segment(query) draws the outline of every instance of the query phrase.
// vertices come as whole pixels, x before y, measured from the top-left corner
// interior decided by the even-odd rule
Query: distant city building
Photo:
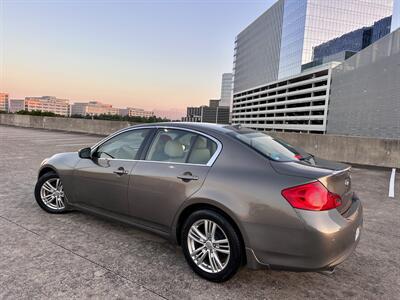
[[[6,93],[0,93],[0,111],[3,111],[8,112],[8,107],[9,95]]]
[[[233,77],[232,73],[223,73],[222,76],[221,91],[220,102],[219,106],[231,106],[232,97],[233,85]]]
[[[91,101],[87,102],[76,102],[71,105],[71,115],[91,116],[106,115],[115,115],[119,114],[119,110],[118,108],[114,108],[111,104],[105,104],[98,101]]]
[[[120,114],[122,115],[126,115],[130,117],[142,117],[147,118],[154,117],[154,112],[152,111],[147,111],[143,109],[130,107],[125,108],[127,109],[120,109]]]
[[[209,106],[191,107],[187,107],[187,116],[182,118],[182,121],[187,122],[201,122],[210,123],[225,124],[229,124],[229,107],[225,106],[219,106],[219,100],[209,100]]]
[[[232,117],[232,124],[242,124],[243,126],[263,131],[268,131],[272,130],[276,131],[318,133],[324,133],[326,129],[329,94],[329,88],[331,79],[332,69],[338,63],[332,63],[308,70],[300,74],[245,90],[234,94],[233,98]]]
[[[400,139],[400,28],[362,50],[332,70],[331,93],[330,94],[327,128],[327,133],[333,134],[385,138]],[[369,149],[363,149],[360,153]]]
[[[44,112],[51,112],[55,114],[65,116],[69,116],[70,112],[69,107],[69,100],[63,99],[59,99],[55,97],[51,96],[44,96],[40,97],[25,97],[25,110],[30,111],[36,110]]]
[[[14,113],[20,111],[25,110],[25,100],[23,99],[10,99],[9,102],[9,112]]]
[[[391,16],[379,20],[371,26],[358,29],[345,34],[341,36],[314,47],[313,52],[313,61],[318,61],[323,64],[323,59],[327,57],[331,57],[336,54],[346,52],[346,51],[355,53],[365,48],[371,44],[375,42],[384,36],[390,33],[391,20]]]
[[[209,107],[215,108],[219,106],[220,106],[220,99],[210,99],[209,102]]]
[[[234,54],[234,93],[249,89],[290,76],[300,74],[301,66],[312,61],[313,48],[336,37],[365,26],[370,26],[381,19],[392,15],[393,7],[393,0],[370,0],[366,1],[354,0],[337,0],[333,1],[321,0],[279,0],[264,13],[240,33],[236,36]]]

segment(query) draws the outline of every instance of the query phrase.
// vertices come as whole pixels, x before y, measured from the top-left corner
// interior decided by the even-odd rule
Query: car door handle
[[[198,180],[199,178],[200,177],[196,176],[193,175],[189,172],[178,176],[176,177],[178,178],[185,182],[188,182],[192,180]]]
[[[120,176],[128,174],[128,171],[127,171],[122,167],[121,167],[116,170],[112,172]]]

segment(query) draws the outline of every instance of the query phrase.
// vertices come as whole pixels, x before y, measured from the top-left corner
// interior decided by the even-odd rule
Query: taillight
[[[300,209],[317,211],[328,210],[335,208],[341,205],[341,197],[338,195],[328,191],[326,187],[318,181],[317,181],[285,189],[281,192],[283,197],[295,208]]]

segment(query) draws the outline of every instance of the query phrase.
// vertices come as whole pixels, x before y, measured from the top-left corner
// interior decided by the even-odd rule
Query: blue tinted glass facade
[[[358,52],[386,35],[390,33],[391,23],[391,15],[378,21],[373,24],[375,25],[368,27],[364,27],[351,32],[345,34],[339,37],[329,41],[317,46],[313,50],[313,61],[321,60],[325,57],[341,52],[346,51]]]
[[[281,78],[289,76],[293,74],[301,72],[301,64],[298,63],[302,60],[306,18],[307,4],[307,0],[286,0],[284,6],[284,11],[282,29],[282,38],[280,52],[279,73],[278,77]]]
[[[391,26],[391,30],[392,32],[397,29],[400,28],[400,0],[394,0],[393,9],[392,21]]]
[[[371,26],[377,21],[392,14],[393,6],[393,0],[369,0],[365,1],[355,0],[285,0],[282,29],[282,35],[279,77],[280,78],[297,74],[301,71],[301,65],[312,61],[313,55],[313,48],[323,43],[343,35],[344,34],[365,26]]]

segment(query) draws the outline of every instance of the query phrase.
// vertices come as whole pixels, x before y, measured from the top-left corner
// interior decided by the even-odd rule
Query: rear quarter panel
[[[221,209],[231,217],[239,228],[243,237],[246,247],[254,249],[260,249],[267,252],[281,252],[287,251],[292,252],[289,247],[294,239],[298,239],[297,243],[302,240],[302,235],[304,231],[304,224],[290,205],[281,195],[281,190],[289,186],[297,185],[304,182],[305,178],[287,176],[276,173],[270,164],[269,160],[241,143],[229,138],[223,138],[223,150],[209,172],[202,188],[186,201],[180,211],[186,207],[195,203],[205,203],[213,205]]]

